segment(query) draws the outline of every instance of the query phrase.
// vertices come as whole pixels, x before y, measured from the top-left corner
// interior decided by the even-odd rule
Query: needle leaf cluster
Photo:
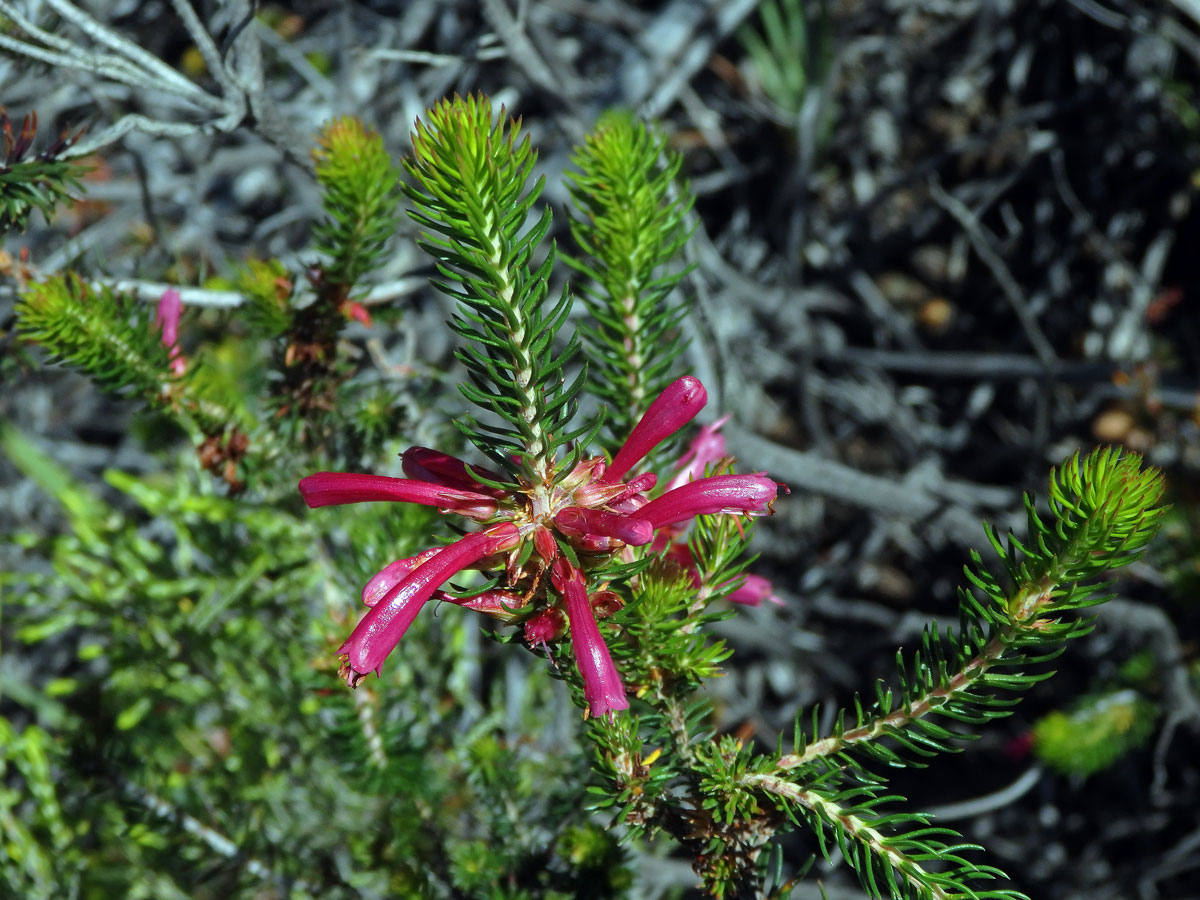
[[[1031,495],[1025,498],[1029,536],[1023,539],[984,527],[999,560],[998,575],[975,551],[965,572],[972,588],[960,588],[960,624],[957,630],[926,627],[917,651],[898,654],[896,683],[877,682],[872,704],[856,697],[851,708],[838,711],[830,734],[819,737],[817,710],[797,716],[792,751],[762,758],[745,781],[756,786],[793,822],[806,824],[822,836],[824,854],[840,853],[856,870],[871,897],[917,898],[1022,896],[1006,888],[985,891],[978,884],[1001,876],[997,869],[974,863],[962,853],[979,849],[963,843],[952,830],[932,826],[924,816],[898,808],[904,799],[889,793],[886,772],[900,766],[923,765],[936,754],[956,751],[986,721],[1009,715],[1021,692],[1053,674],[1042,665],[1062,652],[1066,642],[1090,632],[1094,621],[1078,614],[1111,598],[1108,573],[1139,558],[1161,523],[1163,480],[1158,470],[1143,467],[1140,455],[1102,447],[1083,457],[1077,453],[1050,474],[1048,515],[1039,512]]]
[[[549,207],[535,208],[544,185],[543,176],[530,183],[537,157],[518,120],[506,120],[503,108],[496,114],[488,97],[480,96],[442,101],[429,112],[413,133],[413,156],[404,164],[414,183],[408,187],[412,218],[425,230],[421,246],[434,257],[440,277],[434,285],[458,301],[458,311],[449,324],[466,342],[458,354],[471,380],[459,388],[472,404],[497,416],[500,425],[469,416],[459,421],[467,437],[504,471],[536,483],[548,483],[571,465],[557,466],[556,450],[595,430],[591,421],[571,429],[578,394],[586,381],[582,371],[568,381],[564,368],[580,351],[580,342],[573,332],[560,350],[554,341],[570,314],[573,298],[565,288],[553,303],[547,303],[548,281],[554,265],[555,248],[542,246],[552,220]]]
[[[80,181],[88,167],[60,158],[63,154],[79,137],[64,135],[33,156],[28,155],[35,141],[37,130],[37,113],[26,114],[18,134],[14,135],[12,122],[4,108],[0,109],[0,235],[10,230],[24,231],[34,210],[40,211],[47,220],[51,218],[56,208],[82,192]]]
[[[625,114],[617,112],[606,115],[571,158],[575,169],[567,174],[574,207],[569,226],[579,252],[564,258],[582,277],[579,288],[591,319],[581,327],[589,355],[589,393],[608,402],[607,427],[614,443],[619,443],[658,393],[670,382],[674,364],[686,346],[679,327],[690,306],[676,291],[687,272],[676,263],[692,229],[686,224],[693,200],[687,186],[677,181],[683,158],[667,148],[666,136]]]

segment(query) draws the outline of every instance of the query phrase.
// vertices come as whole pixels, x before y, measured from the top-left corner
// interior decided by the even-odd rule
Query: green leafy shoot
[[[0,234],[10,230],[24,230],[33,211],[38,209],[48,220],[58,205],[72,199],[72,194],[83,191],[79,180],[87,170],[86,166],[57,158],[78,139],[79,135],[64,135],[32,158],[26,157],[34,142],[37,130],[36,112],[25,115],[19,134],[14,137],[12,124],[6,111],[0,106],[0,136],[3,142],[3,152],[0,156]]]
[[[671,379],[673,364],[685,347],[678,325],[689,308],[684,298],[671,299],[686,271],[671,268],[691,232],[685,221],[694,201],[686,186],[676,182],[682,157],[666,150],[666,137],[625,114],[607,115],[571,159],[577,171],[567,173],[575,211],[569,226],[580,253],[565,258],[585,278],[580,289],[593,322],[583,328],[590,362],[588,391],[609,403],[607,422],[614,447],[619,443],[655,397]]]
[[[1066,614],[1105,602],[1111,596],[1094,582],[1109,570],[1137,560],[1158,528],[1166,508],[1157,505],[1163,493],[1163,478],[1156,468],[1143,469],[1140,455],[1109,448],[1070,459],[1050,476],[1050,522],[1038,513],[1030,495],[1025,500],[1031,538],[1023,543],[1010,533],[1003,541],[989,526],[986,530],[1008,579],[1003,582],[992,574],[975,551],[965,574],[979,593],[960,588],[961,629],[940,631],[936,624],[925,630],[920,649],[909,659],[899,656],[899,688],[895,691],[880,682],[871,708],[856,700],[853,714],[840,713],[832,736],[804,745],[802,717],[797,720],[797,746],[804,750],[781,760],[783,768],[795,768],[853,749],[893,766],[951,749],[963,736],[927,718],[931,713],[973,725],[1007,714],[1017,699],[1011,696],[1048,676],[1028,666],[1057,656],[1066,641],[1091,631],[1092,621]],[[879,739],[887,736],[904,749],[900,753]]]
[[[254,335],[261,338],[272,339],[282,336],[292,328],[295,316],[294,305],[295,283],[282,263],[275,259],[263,260],[249,259],[235,270],[235,277],[229,280],[215,278],[209,286],[220,288],[236,289],[248,298],[241,316]]]
[[[738,29],[738,36],[752,63],[754,73],[766,97],[785,114],[793,118],[799,115],[814,80],[822,76],[828,68],[827,12],[825,2],[817,2],[818,17],[814,23],[807,14],[803,0],[764,0],[759,6],[760,28],[747,24]]]
[[[547,282],[556,256],[551,246],[539,265],[535,260],[550,224],[551,211],[544,206],[531,226],[526,224],[542,191],[544,178],[529,184],[536,158],[528,137],[520,134],[520,121],[494,115],[490,100],[481,96],[441,101],[415,128],[412,159],[405,164],[415,183],[407,191],[415,206],[410,215],[425,229],[422,245],[436,260],[441,277],[434,284],[460,303],[450,327],[467,342],[457,354],[466,367],[470,383],[459,388],[471,403],[498,416],[502,424],[485,423],[469,415],[458,423],[466,435],[505,472],[522,475],[528,484],[549,484],[572,467],[573,459],[559,466],[556,450],[595,430],[592,422],[570,431],[576,397],[585,382],[583,372],[566,386],[563,368],[579,352],[579,340],[573,333],[560,353],[554,351],[554,339],[569,315],[573,299],[566,290],[554,304],[546,304]]]
[[[82,370],[105,388],[120,395],[137,397],[174,420],[193,440],[227,446],[245,439],[236,432],[248,424],[242,404],[226,390],[218,390],[195,359],[181,376],[172,371],[170,351],[163,342],[155,306],[114,291],[105,286],[91,287],[70,271],[27,286],[16,304],[17,331],[23,339],[40,344],[52,357]],[[224,470],[214,461],[211,469],[216,473]],[[240,483],[229,474],[230,486]],[[235,453],[239,458],[245,452],[243,447]]]
[[[324,280],[341,286],[346,297],[364,275],[378,267],[389,239],[396,227],[396,209],[401,196],[396,188],[400,172],[393,164],[378,134],[366,128],[358,118],[347,116],[333,120],[322,129],[312,154],[317,178],[323,190],[323,205],[328,218],[314,229],[314,247],[329,259],[322,267]]]
[[[787,813],[833,833],[837,846],[856,869],[871,896],[988,896],[1010,896],[1009,891],[964,893],[969,879],[995,875],[989,868],[980,877],[965,862],[952,881],[941,883],[917,863],[926,857],[954,861],[954,850],[927,843],[929,831],[920,815],[873,810],[892,799],[881,794],[883,782],[863,761],[887,767],[914,765],[937,753],[956,750],[972,733],[936,721],[949,719],[969,727],[1009,714],[1018,693],[1051,674],[1033,667],[1061,653],[1066,641],[1090,632],[1092,621],[1071,614],[1103,602],[1112,596],[1094,582],[1110,570],[1137,560],[1161,524],[1163,480],[1156,468],[1143,469],[1140,455],[1109,448],[1070,458],[1050,476],[1049,519],[1037,512],[1032,496],[1025,499],[1030,536],[1024,543],[1010,533],[1002,540],[989,526],[986,533],[999,556],[1005,579],[993,575],[976,552],[965,574],[977,591],[960,589],[960,631],[940,630],[936,624],[924,630],[920,648],[908,658],[898,653],[898,687],[877,683],[873,705],[856,698],[852,711],[839,711],[831,735],[817,740],[817,710],[812,710],[813,725],[806,738],[804,713],[796,718],[794,752],[769,759],[752,779]],[[878,861],[890,858],[901,879],[879,878]]]
[[[154,326],[155,309],[153,305],[132,300],[105,287],[93,289],[71,272],[29,284],[16,306],[18,329],[24,338],[41,344],[56,358],[82,369],[108,389],[117,392],[136,393],[150,399],[158,396],[173,379],[168,348],[163,345],[160,330]]]

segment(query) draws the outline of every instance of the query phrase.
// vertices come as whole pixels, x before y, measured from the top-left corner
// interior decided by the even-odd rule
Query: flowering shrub
[[[278,261],[251,261],[223,286],[245,301],[238,315],[269,361],[249,379],[222,369],[217,353],[181,351],[184,291],[158,291],[156,315],[121,292],[63,272],[28,285],[17,308],[21,334],[176,424],[196,447],[192,467],[165,484],[109,472],[109,483],[162,526],[144,533],[138,516],[109,506],[44,460],[16,431],[0,429],[4,454],[61,503],[71,528],[40,547],[53,570],[20,581],[19,632],[28,643],[80,640],[77,657],[96,671],[44,694],[47,725],[0,722],[4,748],[37,802],[0,797],[0,826],[23,860],[3,876],[17,896],[57,896],[82,882],[87,896],[154,894],[105,868],[120,856],[135,870],[171,871],[177,856],[122,816],[130,802],[226,857],[233,871],[298,896],[616,896],[629,893],[628,858],[615,840],[672,839],[711,897],[787,896],[795,879],[770,870],[768,849],[781,831],[809,829],[827,861],[845,860],[872,897],[1019,898],[961,837],[907,807],[889,791],[888,774],[956,748],[970,727],[1007,714],[1016,692],[1046,676],[1039,665],[1091,628],[1076,612],[1106,600],[1096,580],[1139,557],[1160,523],[1161,476],[1118,448],[1073,456],[1050,475],[1048,516],[1027,499],[1027,538],[986,531],[1000,567],[973,555],[960,596],[960,629],[926,628],[917,650],[898,655],[899,673],[822,725],[816,710],[798,710],[790,738],[760,746],[723,733],[705,688],[732,653],[711,627],[737,604],[775,599],[770,582],[744,570],[754,519],[769,513],[783,486],[764,473],[736,474],[716,422],[701,428],[681,455],[673,442],[707,402],[701,382],[678,371],[687,306],[675,257],[689,236],[690,195],[676,180],[680,163],[653,129],[622,116],[604,119],[573,156],[570,266],[581,282],[549,296],[556,260],[530,140],[483,96],[440,102],[417,123],[405,186],[376,134],[345,118],[322,130],[313,159],[327,217],[314,231],[318,258],[295,273]],[[403,190],[437,270],[434,285],[454,300],[461,396],[474,408],[454,421],[469,446],[458,456],[416,445],[401,453],[402,478],[383,474],[388,435],[405,431],[408,396],[359,378],[343,336],[349,322],[380,329],[387,316],[367,313],[363,280],[380,265]],[[417,615],[431,600],[474,610],[498,622],[493,639],[545,654],[586,720],[550,750],[480,708],[515,707],[508,721],[553,722],[561,702],[540,677],[506,680],[502,698],[463,649],[473,633],[448,620],[439,640],[401,638],[429,623]],[[57,759],[86,758],[120,802],[105,800],[83,774],[64,798],[48,773],[52,727],[77,740]],[[321,798],[330,821],[302,822],[278,781],[306,785],[303,808]],[[117,747],[125,759],[154,758],[159,782],[142,785],[113,763]],[[283,844],[307,848],[277,873],[268,864]],[[243,839],[239,846],[199,819],[211,810]],[[359,509],[300,515],[295,482],[308,508],[370,503]],[[366,613],[352,627],[344,600],[359,588]],[[209,781],[180,781],[183,769],[220,772]],[[264,808],[284,811],[259,830]]]

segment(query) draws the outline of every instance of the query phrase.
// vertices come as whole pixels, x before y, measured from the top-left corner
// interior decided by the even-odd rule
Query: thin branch
[[[247,303],[249,298],[238,291],[222,290],[183,286],[166,283],[134,280],[98,279],[89,283],[95,287],[105,286],[117,292],[132,294],[139,300],[147,302],[157,302],[166,290],[175,290],[179,292],[184,305],[200,308],[230,309],[239,307]],[[380,305],[422,289],[427,282],[422,278],[411,277],[393,280],[374,286],[358,302],[368,306]]]
[[[866,846],[871,857],[883,859],[909,884],[921,891],[926,891],[930,900],[945,900],[960,895],[950,893],[931,881],[937,879],[937,875],[924,869],[916,860],[900,852],[889,843],[885,835],[863,818],[847,811],[830,800],[813,791],[803,789],[787,781],[766,774],[747,774],[741,778],[741,782],[802,806],[812,811],[820,820]],[[869,856],[864,865],[870,865]]]
[[[138,90],[175,96],[219,116],[216,120],[197,123],[169,122],[134,113],[124,116],[115,123],[76,143],[63,154],[64,158],[86,156],[136,130],[159,136],[183,138],[197,134],[232,131],[246,118],[246,98],[223,64],[212,40],[187,0],[172,0],[190,36],[200,49],[212,75],[221,87],[222,95],[216,96],[206,91],[160,59],[66,0],[47,0],[47,4],[64,20],[79,28],[89,39],[113,52],[99,52],[44,29],[15,8],[9,0],[0,0],[0,14],[10,19],[31,41],[0,34],[0,49],[60,68],[88,72]]]
[[[153,78],[159,81],[163,89],[172,89],[184,96],[213,98],[199,87],[156,56],[106,26],[66,0],[46,0],[47,5],[65,19],[73,23],[90,38],[108,47],[140,68]],[[93,55],[81,47],[79,51],[84,58]]]
[[[1010,785],[997,791],[965,801],[928,809],[928,815],[940,821],[956,819],[972,819],[984,814],[1007,807],[1034,788],[1041,779],[1043,772],[1041,767],[1036,765],[1031,767]]]
[[[816,760],[833,756],[861,743],[869,743],[906,728],[927,715],[936,712],[956,695],[968,691],[1002,657],[1006,642],[998,635],[990,640],[984,649],[971,658],[950,680],[946,685],[923,694],[913,702],[905,704],[883,716],[878,716],[842,733],[809,743],[800,753],[786,754],[779,759],[777,766],[779,771],[786,771],[803,766]]]
[[[210,34],[197,15],[188,0],[170,0],[172,6],[181,20],[204,60],[208,71],[221,87],[223,93],[227,98],[238,90],[230,77],[220,53]]]
[[[959,223],[979,258],[990,271],[1020,322],[1037,356],[1048,367],[1057,362],[1057,355],[1041,328],[1028,302],[1007,266],[988,240],[978,219],[964,203],[946,191],[935,176],[929,179],[930,196],[953,218]]]

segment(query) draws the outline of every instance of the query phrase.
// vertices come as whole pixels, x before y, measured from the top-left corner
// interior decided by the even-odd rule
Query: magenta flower
[[[703,425],[685,452],[676,463],[677,472],[668,484],[666,489],[670,490],[697,479],[704,477],[707,467],[716,464],[726,457],[726,450],[724,438],[720,433],[720,429],[729,418],[728,413],[709,425]]]
[[[650,522],[654,530],[690,520],[700,515],[729,514],[761,515],[768,511],[777,494],[778,484],[764,474],[715,476],[691,482],[668,492],[638,509],[637,516]]]
[[[732,586],[741,580],[741,584],[734,588],[724,599],[745,606],[757,607],[765,600],[780,606],[785,604],[774,594],[772,584],[767,578],[753,574],[739,576],[717,585],[715,589],[719,590]],[[667,547],[665,557],[674,562],[684,571],[692,585],[699,589],[702,585],[699,569],[687,542],[676,542]]]
[[[413,557],[398,560],[390,564],[370,579],[362,590],[362,602],[369,607],[373,607],[394,587],[417,567],[439,553],[442,548],[436,547],[425,550]]]
[[[774,594],[772,582],[761,576],[753,574],[745,574],[743,583],[729,594],[726,599],[732,602],[757,608],[764,600],[783,607],[783,602]]]
[[[653,402],[633,429],[600,481],[610,483],[619,480],[659,444],[680,429],[699,413],[707,401],[707,393],[700,381],[692,376],[684,376],[672,383]]]
[[[523,635],[526,642],[531,648],[545,645],[561,636],[565,630],[565,623],[563,613],[556,608],[550,608],[542,611],[529,618],[524,624]]]
[[[674,465],[678,471],[667,485],[667,492],[702,478],[710,465],[720,465],[726,458],[725,441],[719,430],[730,417],[726,414],[709,425],[703,426]],[[681,537],[684,529],[667,527],[659,530],[654,549],[667,548],[667,554],[688,572],[694,584],[699,588],[700,580],[696,565],[687,544]],[[770,581],[762,576],[747,573],[742,584],[725,597],[732,602],[749,606],[759,606],[764,599],[781,606],[783,602],[775,595]]]
[[[598,717],[629,708],[623,684],[600,632],[587,593],[584,574],[561,557],[555,561],[551,571],[552,585],[564,596],[573,654],[584,683],[584,693],[591,715]]]
[[[475,472],[490,481],[503,482],[504,477],[483,468],[470,468],[461,460],[439,451],[421,447],[412,447],[401,454],[403,471],[410,478],[440,484],[459,489],[487,495],[500,499],[507,495],[503,489],[490,487],[477,480],[471,472]]]
[[[369,611],[339,651],[348,657],[343,673],[352,687],[382,663],[429,599],[443,600],[513,623],[523,623],[526,644],[539,647],[569,631],[590,715],[610,715],[628,706],[622,681],[596,625],[596,615],[609,615],[623,603],[613,590],[596,590],[589,600],[586,571],[628,547],[655,544],[657,530],[668,544],[676,526],[702,514],[760,515],[769,512],[779,486],[763,474],[701,477],[649,499],[657,479],[649,471],[626,477],[657,445],[693,419],[705,403],[705,390],[698,380],[687,375],[673,383],[654,401],[609,465],[601,458],[585,459],[547,483],[504,487],[513,480],[429,448],[413,447],[401,455],[406,479],[359,473],[319,472],[300,480],[299,489],[310,507],[377,501],[418,503],[480,522],[486,527],[455,542],[389,564],[366,583],[361,596]],[[470,597],[452,597],[439,588],[456,573],[472,567],[503,570],[497,586]]]
[[[497,511],[496,499],[483,494],[419,480],[395,478],[368,474],[321,472],[306,477],[300,481],[299,488],[305,501],[310,508],[370,501],[392,501],[407,502],[437,507],[441,512],[453,512],[480,521],[486,521],[494,517]]]
[[[171,370],[177,375],[182,375],[186,369],[186,359],[182,356],[178,341],[178,330],[183,306],[180,292],[174,289],[168,289],[162,294],[157,307],[154,325],[162,330],[161,341],[168,349]]]
[[[434,554],[413,568],[385,594],[380,596],[337,653],[348,655],[346,678],[353,688],[367,672],[374,671],[378,676],[384,660],[394,648],[424,605],[438,588],[453,575],[495,553],[516,546],[520,535],[512,523],[501,523],[481,532],[470,534]]]
[[[649,543],[653,538],[654,529],[651,523],[641,516],[623,515],[598,509],[588,509],[576,507],[567,507],[557,514],[554,520],[560,531],[566,534],[581,537],[591,534],[612,538],[632,546],[639,546]]]

